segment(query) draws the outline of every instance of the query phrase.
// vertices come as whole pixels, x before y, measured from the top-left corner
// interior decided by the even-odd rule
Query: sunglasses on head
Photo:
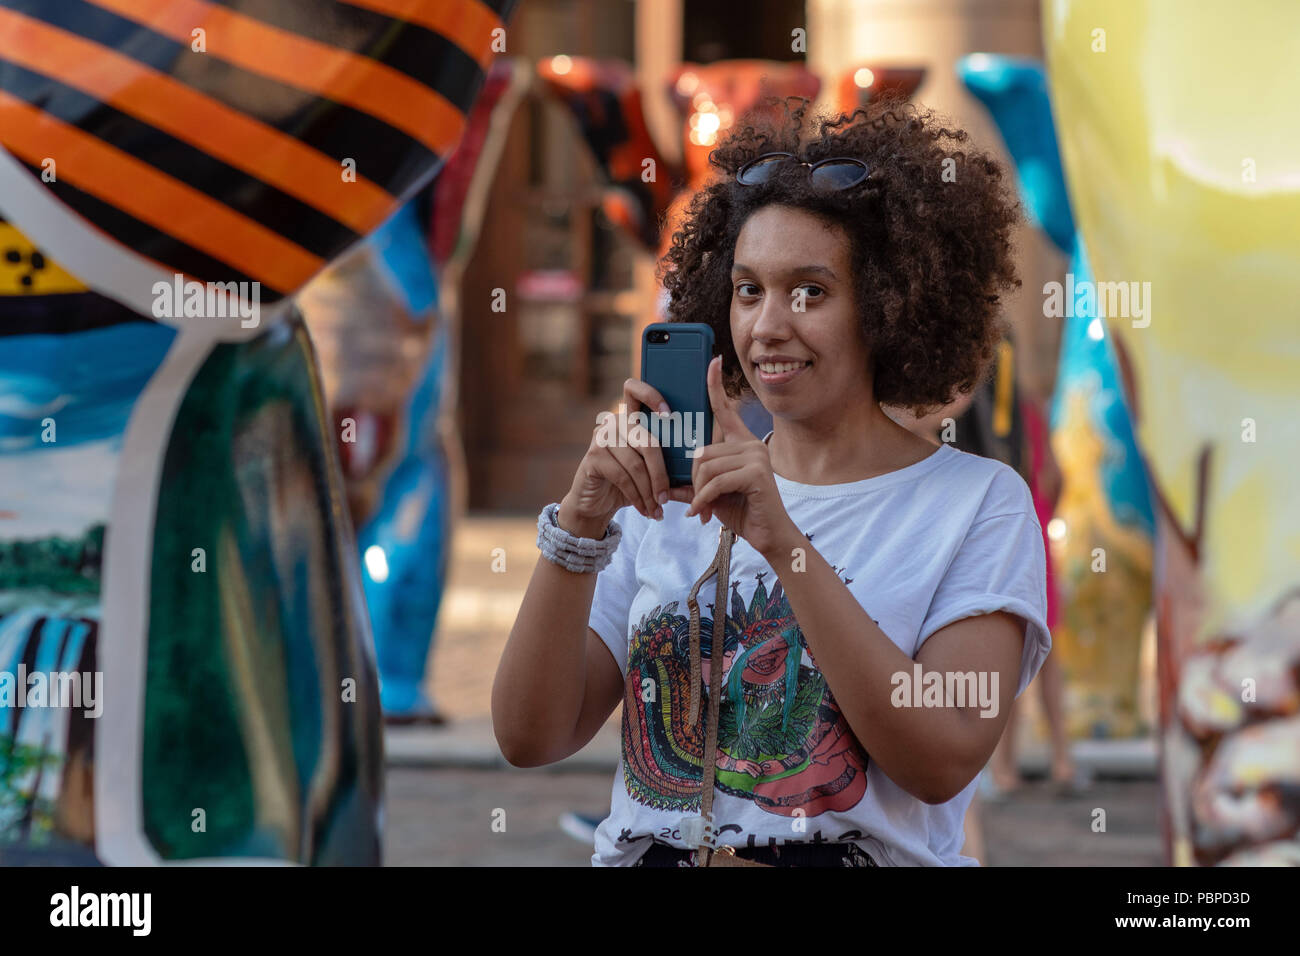
[[[846,157],[833,157],[813,163],[800,162],[793,154],[786,152],[774,152],[761,155],[743,166],[736,175],[737,183],[748,186],[759,185],[769,180],[783,163],[792,161],[809,168],[811,181],[817,188],[829,190],[844,190],[860,184],[869,176],[869,168],[862,160]]]

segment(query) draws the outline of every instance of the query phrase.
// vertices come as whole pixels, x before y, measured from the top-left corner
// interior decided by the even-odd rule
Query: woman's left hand
[[[777,546],[794,528],[778,492],[767,446],[749,431],[738,412],[739,403],[728,398],[722,384],[721,357],[716,357],[707,368],[707,384],[714,420],[713,443],[702,449],[692,465],[692,484],[671,489],[672,500],[691,502],[686,516],[698,515],[705,525],[716,515],[722,523],[748,542],[758,553],[766,555]]]

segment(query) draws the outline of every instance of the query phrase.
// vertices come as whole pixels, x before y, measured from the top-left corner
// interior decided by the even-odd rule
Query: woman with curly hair
[[[583,748],[622,701],[622,758],[609,816],[598,827],[593,862],[598,865],[717,865],[721,858],[779,865],[962,865],[962,822],[978,774],[995,748],[1012,702],[1048,654],[1043,541],[1028,488],[1010,467],[914,436],[882,411],[882,403],[924,414],[977,386],[1002,335],[999,295],[1017,285],[1010,237],[1020,214],[994,159],[965,147],[967,135],[914,106],[887,103],[804,126],[808,103],[800,101],[776,123],[743,122],[710,156],[719,176],[694,197],[661,267],[672,321],[708,322],[715,332],[716,355],[707,372],[716,436],[694,461],[691,486],[670,487],[660,449],[630,433],[625,447],[609,447],[598,427],[566,496],[539,518],[539,560],[499,666],[493,690],[493,726],[503,753],[517,767],[553,763]],[[738,399],[750,390],[774,418],[772,431],[760,440],[739,418]],[[653,387],[630,378],[623,393],[629,408],[670,411]],[[700,590],[693,627],[687,607],[710,570],[729,585]],[[715,705],[716,722],[705,721],[700,697]]]

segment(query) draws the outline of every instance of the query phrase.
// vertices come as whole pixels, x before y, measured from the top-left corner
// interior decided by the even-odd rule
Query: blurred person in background
[[[1018,402],[1024,424],[1027,477],[1040,523],[1045,535],[1061,492],[1062,476],[1051,449],[1048,411],[1044,402],[1025,395]],[[1087,778],[1075,765],[1072,758],[1064,711],[1064,675],[1057,655],[1049,655],[1040,672],[1037,682],[1044,714],[1048,727],[1051,752],[1050,779],[1060,794],[1067,795],[1079,792],[1087,787]],[[985,797],[999,799],[1013,792],[1021,783],[1017,757],[1017,740],[1016,735],[1018,707],[1014,707],[991,766],[991,777],[985,784]],[[1056,627],[1059,613],[1059,602],[1049,540],[1045,537],[1045,552],[1047,564],[1047,619],[1049,630]]]
[[[921,418],[915,417],[903,409],[889,409],[887,413],[915,433],[935,442],[950,441],[965,452],[999,460],[1016,470],[1028,484],[1044,536],[1048,629],[1054,629],[1058,619],[1059,601],[1046,531],[1061,491],[1061,474],[1051,450],[1048,412],[1043,401],[1023,393],[1014,379],[1014,345],[1009,337],[1001,342],[988,378],[973,392]],[[1051,752],[1050,778],[1061,794],[1075,793],[1086,787],[1086,779],[1077,771],[1071,756],[1063,705],[1063,677],[1057,656],[1049,654],[1036,681],[1048,727]],[[981,793],[987,800],[1000,801],[1020,787],[1021,777],[1017,762],[1017,706],[1013,705],[1011,718],[981,784]],[[968,818],[968,831],[979,838],[975,803]]]

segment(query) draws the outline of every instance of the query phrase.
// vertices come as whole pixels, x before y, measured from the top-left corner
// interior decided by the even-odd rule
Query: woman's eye
[[[796,288],[796,294],[801,294],[808,298],[816,298],[824,295],[826,293],[821,288],[814,285],[804,284]]]
[[[737,293],[742,296],[749,296],[757,294],[757,285],[751,282],[742,282],[736,286]]]

